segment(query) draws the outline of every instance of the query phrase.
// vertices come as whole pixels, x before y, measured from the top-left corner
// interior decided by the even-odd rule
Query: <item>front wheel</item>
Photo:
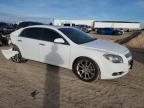
[[[73,68],[74,73],[78,76],[78,78],[84,81],[88,82],[95,81],[93,80],[98,79],[99,75],[99,69],[96,63],[92,60],[88,58],[81,58],[79,59],[74,63]]]

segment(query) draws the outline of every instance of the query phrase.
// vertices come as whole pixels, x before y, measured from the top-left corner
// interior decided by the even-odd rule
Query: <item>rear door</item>
[[[32,28],[28,28],[24,29],[20,35],[19,36],[17,41],[18,45],[19,48],[21,52],[23,57],[29,59],[39,61],[40,59],[39,45],[41,37],[41,33],[39,32],[41,32],[41,28],[38,28],[34,27]]]

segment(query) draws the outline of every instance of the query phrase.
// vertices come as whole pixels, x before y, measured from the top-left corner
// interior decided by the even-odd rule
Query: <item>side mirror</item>
[[[66,42],[61,38],[57,38],[53,41],[56,43],[61,43],[62,44]]]

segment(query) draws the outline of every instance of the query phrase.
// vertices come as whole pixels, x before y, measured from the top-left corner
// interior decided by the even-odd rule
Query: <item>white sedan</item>
[[[18,63],[23,61],[24,59],[28,59],[59,66],[73,70],[77,77],[84,81],[92,81],[96,79],[112,79],[120,77],[128,73],[131,68],[133,63],[132,56],[129,50],[123,46],[120,45],[115,43],[98,39],[94,38],[91,36],[77,29],[69,27],[58,27],[43,25],[39,25],[35,26],[31,26],[17,30],[10,35],[11,41],[13,45],[13,50],[20,52],[11,58],[13,61]]]

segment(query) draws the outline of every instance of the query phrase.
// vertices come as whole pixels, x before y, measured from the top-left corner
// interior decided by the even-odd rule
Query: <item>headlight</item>
[[[108,54],[104,54],[104,56],[105,58],[113,63],[123,63],[123,61],[122,57],[118,55]]]

